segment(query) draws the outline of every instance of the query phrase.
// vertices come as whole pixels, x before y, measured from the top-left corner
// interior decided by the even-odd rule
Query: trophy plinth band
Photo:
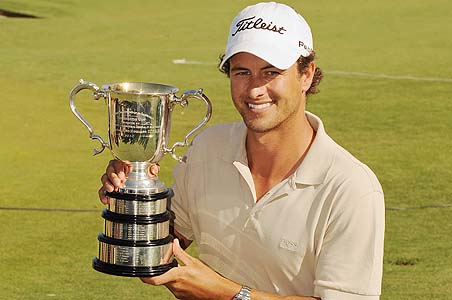
[[[173,267],[177,266],[177,261],[171,258],[168,254],[171,253],[170,244],[173,238],[171,235],[164,239],[152,241],[146,241],[138,242],[121,240],[109,238],[100,233],[98,237],[99,243],[99,257],[93,259],[93,268],[98,271],[109,274],[114,275],[132,277],[148,277],[160,275],[167,271]]]

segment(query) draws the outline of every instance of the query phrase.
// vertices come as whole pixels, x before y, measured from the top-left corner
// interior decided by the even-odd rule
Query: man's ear
[[[311,86],[315,72],[316,67],[315,62],[310,62],[308,66],[306,67],[301,76],[302,80],[301,82],[302,86],[302,91],[306,93],[309,89]]]

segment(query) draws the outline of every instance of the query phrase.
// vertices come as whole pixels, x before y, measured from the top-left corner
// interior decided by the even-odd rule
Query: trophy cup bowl
[[[93,259],[93,268],[98,271],[113,275],[135,277],[147,277],[159,275],[178,265],[172,254],[171,242],[173,238],[169,230],[171,219],[169,206],[172,190],[164,185],[157,176],[150,176],[149,168],[152,163],[158,163],[167,152],[175,159],[182,163],[182,159],[175,154],[176,147],[187,146],[191,136],[209,121],[212,109],[209,99],[203,94],[202,89],[185,91],[180,98],[176,94],[179,90],[173,86],[153,83],[133,82],[113,83],[104,85],[100,89],[96,84],[82,80],[71,90],[69,98],[72,112],[87,127],[91,139],[98,140],[102,146],[98,149],[94,149],[94,155],[100,154],[105,148],[109,148],[114,158],[130,162],[132,167],[123,186],[116,192],[107,193],[109,200],[108,207],[101,212],[104,219],[104,232],[98,235],[99,249],[98,257]],[[177,142],[168,147],[171,118],[171,113],[177,104],[186,107],[191,99],[201,100],[205,104],[206,112],[202,121],[186,135],[183,142]],[[81,91],[86,89],[93,91],[93,100],[106,99],[108,114],[108,142],[94,132],[93,127],[79,113],[75,105],[75,96]]]

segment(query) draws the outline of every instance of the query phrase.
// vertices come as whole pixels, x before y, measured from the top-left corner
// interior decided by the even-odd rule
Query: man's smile
[[[248,103],[248,107],[253,110],[263,110],[270,107],[273,104],[270,102],[267,103],[259,104]]]

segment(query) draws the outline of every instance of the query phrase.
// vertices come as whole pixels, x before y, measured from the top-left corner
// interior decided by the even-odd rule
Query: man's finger
[[[109,197],[106,196],[105,191],[103,187],[101,187],[98,192],[100,201],[104,204],[108,204],[109,202]]]
[[[149,169],[151,175],[156,176],[157,176],[160,170],[160,166],[157,162],[156,164],[152,164]]]
[[[162,260],[162,263],[166,264],[170,263],[173,257],[173,248],[172,243],[174,242],[171,242],[170,248],[169,246],[167,251],[166,251]]]
[[[193,257],[192,257],[186,252],[181,248],[180,244],[178,239],[174,239],[173,242],[173,252],[176,258],[183,264],[187,266],[189,266],[193,261]]]
[[[115,190],[115,186],[111,183],[107,175],[105,173],[101,178],[102,185],[104,190],[108,192],[113,192]]]
[[[116,187],[120,187],[122,180],[121,180],[116,172],[115,168],[113,165],[109,164],[106,170],[106,174],[109,181]]]
[[[132,166],[130,162],[129,161],[115,160],[114,161],[113,165],[115,169],[115,173],[118,174],[118,175],[122,182],[125,182],[127,175],[132,170]]]
[[[176,275],[178,266],[177,268],[173,268],[161,275],[152,277],[146,277],[140,278],[141,281],[148,284],[155,285],[153,286],[163,285],[173,281],[176,280],[177,276]]]

